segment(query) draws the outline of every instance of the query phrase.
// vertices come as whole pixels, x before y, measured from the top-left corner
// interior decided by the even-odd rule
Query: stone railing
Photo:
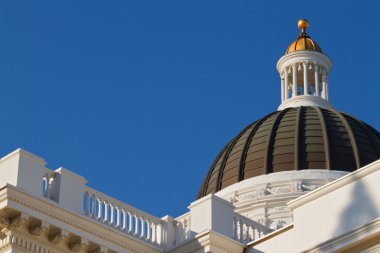
[[[95,190],[88,187],[86,189],[84,203],[84,212],[86,216],[103,224],[117,230],[142,240],[148,243],[158,246],[162,246],[164,243],[163,239],[165,238],[165,225],[161,219],[146,213],[131,206]]]
[[[36,196],[41,200],[46,200],[52,204],[57,203],[57,207],[62,208],[75,214],[82,218],[86,218],[109,228],[115,232],[123,234],[153,248],[163,251],[179,245],[194,238],[198,234],[207,231],[212,231],[244,243],[257,239],[272,231],[263,225],[235,212],[234,204],[224,199],[212,194],[193,202],[189,207],[189,212],[175,219],[169,216],[158,218],[111,197],[87,186],[87,181],[84,177],[64,168],[59,168],[55,170],[51,170],[45,167],[46,163],[43,159],[23,150],[17,150],[0,159],[0,188],[9,184],[32,196]]]
[[[252,241],[256,240],[271,232],[272,232],[272,230],[259,223],[252,220],[244,216],[237,213],[236,212],[233,218],[233,238],[238,241],[244,243],[248,243]]]
[[[174,223],[175,229],[175,233],[174,246],[178,245],[192,238],[193,238],[193,236],[191,232],[191,216],[190,212],[189,212],[185,214],[180,216],[181,217],[176,218]]]

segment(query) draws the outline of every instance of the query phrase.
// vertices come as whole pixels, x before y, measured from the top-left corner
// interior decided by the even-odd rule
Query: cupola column
[[[277,64],[277,69],[281,79],[281,104],[279,107],[279,111],[289,107],[310,106],[316,106],[322,108],[332,108],[328,100],[328,77],[331,67],[331,61],[327,56],[323,54],[321,49],[317,43],[310,38],[306,31],[308,24],[307,20],[301,19],[298,24],[301,31],[297,38],[288,48],[285,55],[281,57]]]
[[[305,62],[303,62],[303,68],[304,84],[304,95],[308,95],[309,94],[308,89],[308,64]]]
[[[284,101],[285,99],[285,90],[284,92],[285,89],[284,84],[285,86],[284,81],[284,79],[281,74],[280,78],[281,76],[281,100]]]
[[[327,100],[327,88],[326,81],[327,79],[325,73],[323,73],[322,80],[322,98]]]
[[[296,64],[293,64],[292,67],[292,75],[293,75],[292,77],[293,81],[292,79],[293,85],[293,93],[292,97],[298,96],[297,95],[297,75]]]
[[[314,64],[314,68],[315,84],[315,95],[319,97],[320,96],[319,85],[319,79],[318,70],[318,66],[315,62]]]
[[[282,101],[284,101],[289,98],[289,93],[288,95],[289,90],[289,86],[288,73],[287,69],[285,68],[284,74],[285,84],[285,99]]]

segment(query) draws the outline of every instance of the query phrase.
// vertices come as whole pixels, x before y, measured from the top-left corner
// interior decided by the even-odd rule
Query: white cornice
[[[277,69],[280,74],[286,65],[287,66],[291,65],[295,63],[304,62],[314,62],[317,64],[322,66],[329,72],[331,68],[332,64],[330,59],[325,55],[321,53],[314,51],[309,51],[306,50],[302,51],[298,51],[288,54],[287,54],[280,58],[278,62],[277,63]]]
[[[88,240],[96,242],[118,252],[155,253],[163,252],[163,250],[159,248],[142,241],[138,240],[126,233],[114,230],[84,216],[73,213],[62,208],[54,202],[44,198],[33,196],[11,185],[8,185],[0,190],[1,207],[8,207],[47,222],[67,231],[68,231]]]
[[[78,174],[75,173],[65,168],[61,167],[57,169],[56,168],[55,172],[69,177],[78,182],[82,184],[86,184],[88,181],[83,177]]]
[[[329,102],[321,97],[308,95],[301,95],[285,100],[278,108],[278,110],[282,110],[286,108],[290,108],[304,106],[314,106],[326,109],[333,108]]]
[[[44,166],[47,164],[45,160],[44,159],[29,152],[20,148],[19,148],[5,156],[0,159],[0,162],[4,162],[4,161],[17,155],[22,155],[27,157],[39,163],[43,166]]]
[[[325,185],[321,187],[290,202],[288,205],[291,210],[293,210],[305,204],[323,196],[331,192],[348,184],[358,180],[376,171],[380,170],[380,159],[355,171],[332,182]]]

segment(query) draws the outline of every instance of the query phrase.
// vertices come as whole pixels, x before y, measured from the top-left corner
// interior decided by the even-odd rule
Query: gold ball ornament
[[[298,27],[303,31],[307,29],[308,27],[308,21],[306,19],[302,18],[298,21]]]

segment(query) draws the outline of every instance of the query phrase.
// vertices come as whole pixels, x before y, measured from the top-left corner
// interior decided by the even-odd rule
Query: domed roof
[[[209,170],[208,174],[199,191],[198,198],[217,192],[222,189],[246,179],[275,172],[295,170],[316,169],[347,171],[351,172],[380,158],[380,133],[367,124],[344,113],[331,109],[324,109],[317,107],[307,107],[289,108],[274,112],[250,124],[226,145],[216,158]]]
[[[316,42],[312,40],[306,32],[306,28],[308,27],[308,21],[305,19],[300,19],[298,23],[298,27],[301,29],[301,33],[300,33],[295,41],[291,43],[286,52],[286,54],[297,51],[308,50],[320,52],[322,53],[322,49],[321,48]]]

